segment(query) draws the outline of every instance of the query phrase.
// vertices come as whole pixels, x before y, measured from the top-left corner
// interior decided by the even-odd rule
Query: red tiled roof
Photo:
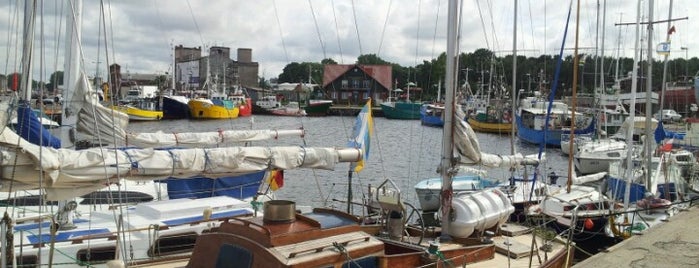
[[[349,64],[347,65],[333,64],[331,65],[324,65],[323,87],[325,87],[347,72],[351,69],[357,66],[384,87],[388,89],[392,89],[392,65],[361,65]]]

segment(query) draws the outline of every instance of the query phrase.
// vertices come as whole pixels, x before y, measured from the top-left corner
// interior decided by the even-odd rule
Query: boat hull
[[[467,121],[473,130],[478,132],[495,133],[512,133],[512,122],[507,123],[487,122],[483,122],[476,119],[472,117],[468,117]]]
[[[208,100],[194,99],[189,101],[189,106],[191,114],[191,118],[196,119],[230,119],[237,118],[239,114],[239,108],[235,106],[231,105],[217,105]]]
[[[309,104],[303,108],[307,116],[324,116],[328,115],[331,105],[332,107],[332,102],[320,102],[316,103],[313,103]]]
[[[423,104],[420,109],[420,119],[422,125],[438,127],[443,127],[444,123],[443,117],[443,113],[444,109],[443,104]]]
[[[240,104],[239,103],[238,109],[239,107],[239,112],[238,117],[244,117],[251,116],[253,112],[252,102],[251,98],[246,98],[244,103]]]
[[[401,102],[393,102],[389,103],[382,103],[381,107],[384,117],[391,119],[398,119],[413,120],[420,119],[420,110],[421,104],[417,103]]]
[[[161,111],[146,110],[128,106],[112,106],[112,109],[122,112],[128,115],[130,121],[155,121],[159,120],[163,118],[163,112]]]
[[[517,132],[518,138],[529,143],[538,144],[544,144],[550,146],[560,147],[562,134],[571,132],[568,130],[556,129],[546,130],[542,130],[534,129],[527,127],[523,124],[520,116],[516,116]],[[595,128],[595,120],[593,120],[586,128],[582,129],[576,129],[574,134],[585,134],[592,133]]]
[[[162,101],[163,119],[182,119],[189,118],[191,114],[190,109],[187,102],[186,98],[183,97],[181,101],[176,99],[177,98],[172,98],[168,96],[163,96]]]

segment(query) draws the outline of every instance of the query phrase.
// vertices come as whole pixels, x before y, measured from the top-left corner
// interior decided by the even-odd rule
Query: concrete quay
[[[674,268],[699,267],[699,208],[694,206],[685,211],[681,211],[667,222],[663,223],[648,230],[641,235],[637,235],[610,247],[607,251],[599,253],[573,266],[582,268],[621,267],[670,267]]]

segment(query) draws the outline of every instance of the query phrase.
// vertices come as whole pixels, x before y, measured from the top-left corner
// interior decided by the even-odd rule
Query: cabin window
[[[42,201],[42,197],[38,195],[33,195],[29,196],[25,196],[6,199],[0,200],[0,204],[19,207],[24,206],[38,206],[43,202],[43,204],[56,206],[59,203],[56,201],[46,201],[44,197]]]
[[[148,256],[150,257],[163,256],[191,251],[194,247],[198,234],[193,232],[191,233],[186,233],[174,235],[164,236],[161,237],[155,241],[148,251]]]
[[[82,205],[91,205],[114,204],[137,203],[152,201],[154,199],[151,195],[140,192],[132,191],[98,191],[82,196],[83,200],[79,203]]]
[[[343,92],[341,93],[342,97],[340,97],[344,100],[345,100],[349,99],[351,92]]]
[[[608,157],[621,157],[621,154],[618,152],[610,152],[609,154],[608,152]]]
[[[18,268],[19,267],[40,267],[36,264],[38,264],[38,257],[35,255],[24,255],[20,256],[17,256],[16,259]]]
[[[348,80],[345,79],[341,81],[341,88],[344,89],[348,88]]]
[[[77,259],[80,263],[82,265],[104,263],[111,260],[115,260],[116,248],[117,247],[111,246],[112,247],[90,248],[86,249],[82,249],[77,252]]]

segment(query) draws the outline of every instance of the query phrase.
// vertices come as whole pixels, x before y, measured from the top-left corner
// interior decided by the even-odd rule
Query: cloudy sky
[[[340,63],[353,63],[360,54],[376,54],[385,60],[405,66],[412,66],[433,58],[445,51],[447,0],[262,0],[258,1],[220,0],[197,1],[193,0],[136,0],[104,1],[104,9],[97,0],[83,2],[83,44],[85,71],[94,75],[99,64],[100,73],[105,74],[106,62],[119,63],[124,70],[134,73],[165,73],[171,69],[172,45],[191,47],[226,46],[234,52],[237,48],[252,48],[253,60],[260,64],[259,75],[268,79],[278,76],[286,64],[293,62],[318,62],[325,58],[331,58]],[[469,53],[479,48],[487,48],[501,55],[512,54],[514,1],[464,0],[460,51]],[[519,0],[517,39],[518,55],[535,56],[542,54],[556,54],[561,45],[569,1],[533,0]],[[43,56],[47,73],[63,69],[61,59],[64,49],[60,38],[65,34],[65,23],[60,18],[66,14],[66,7],[55,6],[55,1],[46,1],[38,10],[36,52]],[[607,0],[605,31],[605,56],[615,56],[618,45],[623,56],[633,57],[635,26],[614,26],[618,22],[631,23],[636,22],[636,0]],[[0,42],[0,73],[11,73],[18,69],[23,8],[23,1],[1,1],[0,6],[0,35],[5,42]],[[690,19],[673,22],[676,31],[672,36],[672,58],[699,55],[699,39],[693,38],[699,31],[696,14],[699,3],[695,0],[675,0],[672,17]],[[594,53],[598,5],[601,17],[604,0],[585,0],[581,2],[579,45],[582,53]],[[669,0],[655,0],[654,20],[667,20],[669,11]],[[667,23],[655,24],[652,41],[655,45],[666,38]],[[575,9],[565,47],[574,47]],[[107,35],[99,31],[101,9],[106,15]],[[642,1],[643,15],[647,21],[649,1]]]

